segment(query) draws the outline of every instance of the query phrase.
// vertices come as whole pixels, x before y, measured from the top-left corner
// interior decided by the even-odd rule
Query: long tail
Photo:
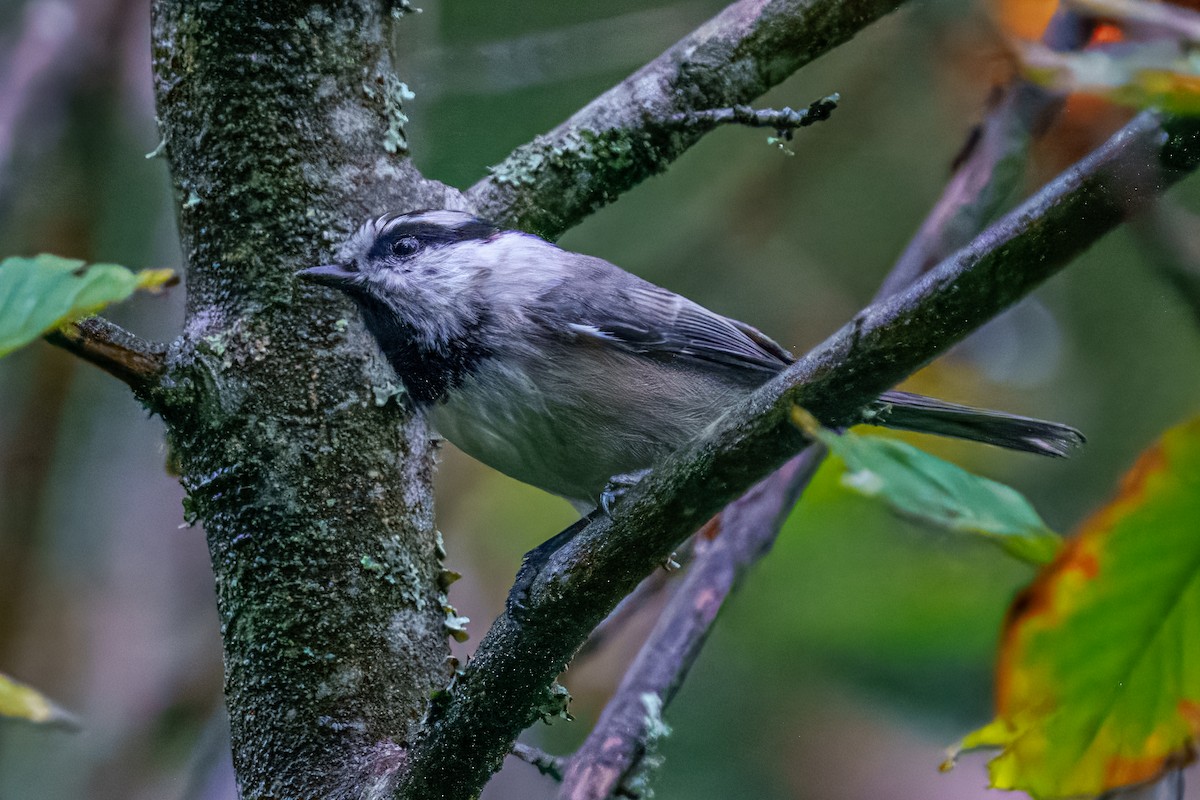
[[[907,392],[890,391],[883,394],[868,410],[863,421],[868,424],[977,441],[1015,450],[1063,458],[1086,441],[1078,430],[1063,424],[951,403]]]

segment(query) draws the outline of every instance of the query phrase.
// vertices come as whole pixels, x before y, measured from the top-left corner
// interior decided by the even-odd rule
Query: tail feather
[[[990,410],[955,404],[907,392],[890,391],[883,394],[868,410],[864,423],[976,441],[1015,450],[1063,458],[1086,441],[1081,432],[1067,425]]]

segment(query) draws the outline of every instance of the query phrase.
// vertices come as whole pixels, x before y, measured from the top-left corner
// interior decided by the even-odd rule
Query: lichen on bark
[[[299,286],[293,271],[328,259],[334,246],[359,220],[382,211],[462,204],[453,190],[421,178],[401,152],[396,99],[389,40],[393,16],[386,2],[236,4],[158,0],[154,5],[153,49],[158,111],[176,197],[189,289],[184,334],[170,347],[165,385],[156,396],[193,510],[206,529],[218,591],[236,772],[244,797],[361,797],[366,787],[384,793],[433,691],[450,677],[437,579],[441,569],[431,505],[432,452],[422,424],[386,393],[381,405],[374,390],[395,380],[345,302],[325,290]]]

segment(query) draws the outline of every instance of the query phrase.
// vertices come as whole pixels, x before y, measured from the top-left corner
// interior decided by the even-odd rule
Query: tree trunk
[[[185,331],[170,351],[167,387],[152,400],[162,410],[193,518],[204,524],[217,584],[235,765],[243,797],[364,797],[385,792],[434,689],[445,685],[450,674],[440,579],[440,550],[432,517],[432,450],[423,426],[396,398],[395,378],[353,318],[349,302],[295,281],[294,270],[327,260],[345,232],[372,213],[461,203],[455,191],[421,178],[405,157],[401,105],[406,91],[392,70],[389,48],[393,9],[382,0],[315,3],[158,0],[154,4],[153,50],[158,111],[177,201],[188,294]]]

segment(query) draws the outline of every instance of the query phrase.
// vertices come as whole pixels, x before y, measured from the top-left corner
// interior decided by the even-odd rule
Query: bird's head
[[[478,265],[490,261],[481,250],[506,232],[465,212],[438,210],[386,215],[365,222],[340,248],[335,263],[298,270],[300,278],[342,290],[359,305],[369,328],[386,348],[389,339],[401,336],[426,346],[438,346],[466,334],[479,323],[483,308],[475,297],[480,280]]]

